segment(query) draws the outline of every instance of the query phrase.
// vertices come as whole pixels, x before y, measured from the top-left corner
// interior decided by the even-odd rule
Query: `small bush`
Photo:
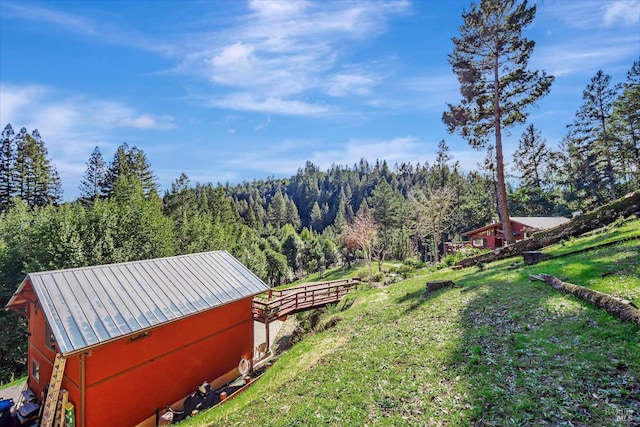
[[[416,268],[414,266],[410,265],[404,265],[404,264],[398,267],[392,267],[389,269],[389,273],[393,275],[394,274],[399,275],[406,279],[406,278],[410,277],[416,272]]]
[[[412,267],[414,269],[422,268],[426,266],[426,263],[420,260],[411,258],[408,258],[403,261],[403,265],[408,267]]]
[[[381,282],[384,280],[385,274],[382,272],[375,272],[372,277],[372,282]]]

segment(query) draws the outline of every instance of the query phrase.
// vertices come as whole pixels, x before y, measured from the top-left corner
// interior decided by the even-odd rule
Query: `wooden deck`
[[[254,320],[267,324],[286,315],[318,307],[337,302],[348,293],[351,288],[355,288],[360,282],[359,278],[340,280],[316,283],[311,283],[280,290],[273,289],[267,292],[254,297],[252,309]]]

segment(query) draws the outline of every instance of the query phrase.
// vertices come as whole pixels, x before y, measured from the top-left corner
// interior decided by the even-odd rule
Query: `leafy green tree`
[[[443,115],[443,120],[450,132],[458,131],[474,148],[485,148],[491,133],[495,134],[497,197],[507,243],[513,243],[513,235],[509,218],[504,170],[502,129],[525,122],[528,115],[524,109],[549,92],[553,79],[544,72],[527,70],[528,62],[536,42],[523,37],[523,30],[532,23],[536,12],[536,6],[528,7],[527,1],[519,2],[515,0],[481,0],[479,5],[473,2],[470,10],[463,13],[464,24],[460,28],[460,37],[453,37],[454,51],[448,58],[461,85],[462,102],[458,105],[448,104],[448,110]]]
[[[79,187],[81,200],[88,202],[98,198],[107,196],[104,187],[106,177],[107,167],[106,163],[103,158],[99,148],[96,146],[89,159],[86,164],[87,168],[84,174]]]
[[[243,245],[239,250],[239,253],[234,253],[238,260],[260,278],[265,281],[268,280],[267,269],[267,258],[264,252],[261,250],[256,242],[253,242],[247,245]]]
[[[283,255],[273,250],[274,249],[267,248],[264,252],[266,260],[266,272],[268,281],[271,286],[276,286],[280,285],[282,280],[286,275],[288,267],[287,262],[287,258]]]
[[[145,198],[141,183],[134,178],[125,176],[118,179],[110,197],[106,202],[110,208],[115,209],[117,213],[117,226],[113,233],[115,250],[113,262],[117,262],[146,259],[169,256],[174,255],[174,242],[171,221],[162,214],[161,200],[150,198]]]
[[[373,253],[378,243],[378,228],[374,218],[370,211],[361,207],[358,211],[353,222],[347,225],[346,240],[346,247],[351,249],[360,250],[366,263],[369,268],[370,277],[373,277],[372,266]]]
[[[294,228],[289,224],[288,224],[280,230],[283,236],[281,240],[282,242],[280,252],[287,258],[287,262],[292,271],[297,275],[299,275],[301,266],[301,259],[302,257],[304,244],[301,239],[297,234]]]
[[[433,245],[434,263],[440,262],[440,251],[439,247],[442,240],[442,234],[446,232],[452,224],[453,212],[455,205],[456,198],[455,189],[448,187],[443,187],[433,190],[428,188],[423,191],[417,191],[412,194],[412,210],[414,217],[415,231],[422,236],[430,236]]]
[[[4,307],[7,303],[25,275],[25,264],[32,258],[30,240],[33,222],[29,207],[23,200],[15,199],[8,210],[0,215],[0,304]],[[26,367],[26,337],[27,327],[26,322],[18,313],[0,310],[0,380],[5,381],[11,380],[15,373],[16,367],[21,365]]]

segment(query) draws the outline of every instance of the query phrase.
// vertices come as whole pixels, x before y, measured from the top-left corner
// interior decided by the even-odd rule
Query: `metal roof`
[[[269,287],[236,259],[225,250],[165,258],[28,274],[6,307],[11,307],[27,283],[31,283],[56,340],[60,353],[66,355],[169,322],[266,291]]]
[[[533,229],[538,230],[545,230],[565,223],[571,220],[564,217],[510,217],[511,222],[516,222]],[[502,227],[502,222],[496,222],[479,228],[462,233],[463,236],[469,236],[475,234],[494,228],[498,228]]]
[[[517,222],[531,228],[542,230],[552,228],[570,221],[570,219],[563,217],[511,217],[510,219],[515,222]]]

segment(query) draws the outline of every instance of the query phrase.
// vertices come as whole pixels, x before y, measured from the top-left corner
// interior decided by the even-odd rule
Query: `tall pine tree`
[[[595,204],[602,204],[609,200],[616,200],[616,179],[614,167],[614,160],[618,150],[614,138],[611,122],[611,117],[613,110],[613,103],[616,98],[616,90],[610,86],[611,77],[600,70],[591,80],[583,92],[583,103],[578,110],[573,124],[569,125],[570,133],[563,145],[568,156],[572,157],[570,165],[567,169],[573,172],[569,178],[575,181],[574,185],[576,189],[584,190],[586,197]],[[580,206],[588,209],[595,206]]]
[[[104,188],[106,176],[106,165],[99,148],[96,146],[89,159],[86,163],[87,167],[79,187],[81,194],[80,196],[83,201],[90,201],[99,198],[105,197],[106,193]]]
[[[474,148],[486,148],[491,133],[495,136],[497,191],[499,210],[507,243],[512,243],[514,239],[509,218],[504,170],[502,130],[513,125],[524,123],[527,117],[526,108],[548,93],[554,78],[544,72],[527,70],[527,65],[536,43],[523,37],[523,30],[532,23],[536,12],[536,6],[528,7],[526,0],[520,3],[515,0],[481,0],[479,5],[474,3],[469,11],[463,13],[464,24],[460,28],[460,37],[453,37],[454,51],[448,58],[461,85],[462,102],[458,105],[448,104],[448,110],[443,115],[443,120],[450,132],[458,131]]]
[[[624,191],[631,191],[640,187],[640,61],[636,61],[628,72],[626,81],[619,86],[620,93],[614,104],[614,110],[613,115],[616,137],[620,142],[621,147],[620,160],[624,168],[625,174],[624,180],[625,186]]]
[[[118,180],[123,177],[134,178],[141,183],[144,196],[147,196],[158,191],[157,178],[153,173],[145,153],[140,149],[136,147],[129,148],[128,143],[124,143],[116,149],[113,160],[110,164],[106,173],[103,188],[107,195],[110,195]]]
[[[12,176],[15,195],[25,201],[30,206],[44,206],[48,204],[57,204],[60,200],[62,195],[60,177],[48,158],[48,152],[37,129],[29,134],[24,126],[15,137],[15,146],[16,150],[14,167]]]
[[[15,133],[12,128],[11,124],[7,124],[1,135],[0,148],[0,212],[5,212],[8,208],[11,197],[14,195],[14,181],[15,159],[16,150],[14,136],[15,138]]]

